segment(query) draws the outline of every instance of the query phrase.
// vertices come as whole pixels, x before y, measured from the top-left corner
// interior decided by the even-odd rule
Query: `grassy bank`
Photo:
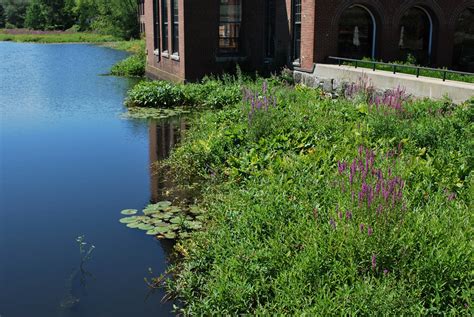
[[[0,30],[0,41],[26,42],[43,43],[81,43],[85,42],[90,43],[98,43],[119,41],[119,39],[110,35],[103,35],[94,33],[72,32],[60,32],[54,31],[50,32],[42,31],[30,31],[20,30],[15,32],[15,30]]]
[[[190,240],[180,241],[177,247],[184,259],[173,269],[174,277],[167,286],[184,304],[182,313],[186,315],[234,314],[383,315],[470,315],[472,311],[473,286],[472,255],[473,219],[472,215],[474,102],[456,106],[447,101],[413,101],[399,91],[389,92],[390,98],[372,98],[362,89],[349,92],[350,99],[331,99],[318,90],[287,86],[276,80],[264,84],[260,81],[246,83],[243,99],[221,109],[206,111],[194,120],[185,140],[173,153],[167,164],[180,183],[199,190],[201,204],[207,211],[208,221],[205,230],[194,234]]]

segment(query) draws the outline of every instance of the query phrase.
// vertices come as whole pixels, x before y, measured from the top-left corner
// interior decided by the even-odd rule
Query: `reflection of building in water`
[[[169,157],[171,151],[174,146],[179,143],[186,129],[186,126],[184,120],[168,120],[168,121],[156,123],[150,123],[149,128],[149,152],[150,160],[151,200],[153,202],[157,202],[169,198],[166,192],[174,186],[171,181],[166,179],[165,175],[166,171],[161,167],[154,164]]]

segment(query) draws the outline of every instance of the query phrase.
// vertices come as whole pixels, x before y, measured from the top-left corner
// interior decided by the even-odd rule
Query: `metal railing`
[[[440,69],[434,68],[400,64],[388,63],[366,60],[360,60],[348,58],[329,56],[328,59],[331,60],[336,61],[340,67],[343,63],[343,62],[347,62],[354,63],[356,69],[362,64],[367,64],[371,65],[371,69],[375,71],[377,70],[376,66],[379,65],[391,67],[393,74],[397,74],[397,70],[404,69],[411,69],[415,70],[415,74],[417,78],[420,77],[420,72],[424,70],[427,71],[433,71],[442,74],[443,81],[446,81],[448,74],[455,74],[463,76],[474,76],[474,73],[455,71],[444,69]]]

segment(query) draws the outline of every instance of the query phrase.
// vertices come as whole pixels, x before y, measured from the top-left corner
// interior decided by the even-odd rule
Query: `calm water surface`
[[[149,294],[143,278],[148,275],[148,268],[152,268],[155,274],[162,274],[167,264],[166,245],[159,242],[139,231],[129,229],[119,223],[121,208],[141,208],[157,195],[153,190],[157,188],[156,180],[150,177],[150,161],[166,150],[156,132],[164,129],[144,122],[120,119],[124,96],[131,83],[124,79],[100,75],[107,72],[112,64],[126,56],[124,52],[88,45],[55,45],[0,43],[0,317],[57,316],[171,316],[171,303],[160,304],[163,292]],[[76,237],[84,234],[86,241],[96,246],[91,259],[79,271],[80,257]],[[74,299],[76,303],[68,305],[70,299]]]

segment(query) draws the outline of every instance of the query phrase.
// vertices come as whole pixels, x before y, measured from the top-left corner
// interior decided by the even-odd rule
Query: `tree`
[[[2,4],[0,4],[0,28],[4,28],[5,26],[5,12],[4,8]]]
[[[29,0],[0,0],[0,4],[3,6],[5,13],[4,12],[5,18],[5,24],[9,24],[19,28],[22,28],[24,25],[24,21]]]
[[[46,21],[44,9],[40,1],[41,0],[31,0],[30,4],[29,4],[26,12],[25,25],[27,28],[36,29],[34,30],[44,29],[46,26]]]

